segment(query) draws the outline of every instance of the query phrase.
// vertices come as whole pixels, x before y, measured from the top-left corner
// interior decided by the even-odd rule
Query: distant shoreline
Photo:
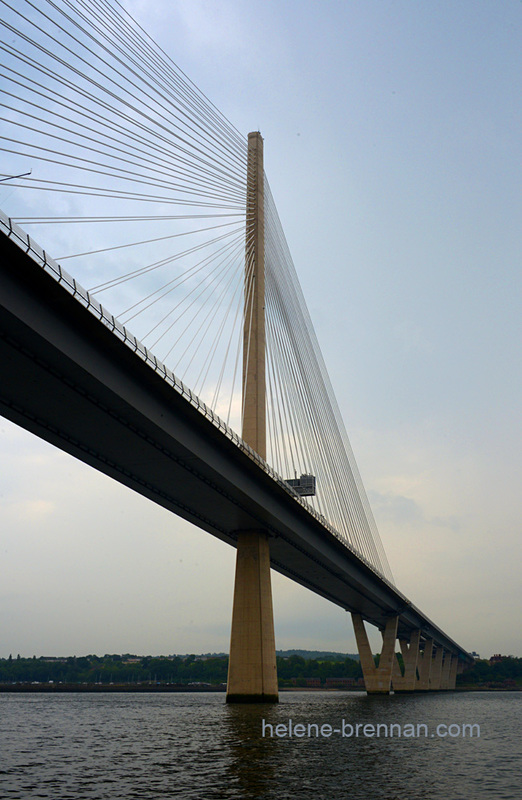
[[[201,685],[173,684],[96,684],[50,683],[26,684],[0,684],[0,693],[112,693],[116,692],[123,693],[129,692],[148,693],[203,692],[226,692],[226,685],[211,685],[207,684]]]
[[[226,685],[151,684],[71,684],[63,683],[49,684],[43,683],[39,684],[0,684],[0,693],[25,693],[30,694],[49,693],[53,694],[70,693],[166,693],[211,692],[226,693]],[[365,692],[365,688],[355,687],[280,687],[279,693],[292,692]],[[462,692],[522,692],[522,687],[493,687],[468,686],[459,687],[451,691]]]

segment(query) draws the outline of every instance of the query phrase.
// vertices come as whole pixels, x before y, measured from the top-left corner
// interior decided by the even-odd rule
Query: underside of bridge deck
[[[384,630],[390,617],[398,617],[397,636],[407,642],[420,629],[423,641],[429,640],[467,663],[469,655],[307,510],[284,483],[277,480],[247,451],[229,437],[121,340],[47,270],[4,233],[0,233],[0,357],[1,361],[0,414],[228,543],[236,547],[239,531],[262,530],[270,538],[270,566],[306,587]]]

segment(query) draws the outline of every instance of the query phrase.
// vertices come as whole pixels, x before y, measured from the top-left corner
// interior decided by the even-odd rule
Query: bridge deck
[[[58,282],[59,267],[40,253],[20,230],[14,230],[2,215],[0,222],[0,357],[1,361],[0,414],[228,543],[235,546],[238,530],[263,528],[271,534],[271,560],[273,568],[347,610],[355,611],[382,629],[390,615],[399,614],[399,636],[407,638],[416,629],[468,663],[473,659],[395,588],[352,551],[250,451],[204,408],[202,413],[195,396],[183,392],[162,367],[129,347],[129,339],[123,340],[87,306],[86,293],[70,279]]]

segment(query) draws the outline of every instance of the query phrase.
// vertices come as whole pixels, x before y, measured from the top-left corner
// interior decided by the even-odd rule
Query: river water
[[[284,692],[278,706],[226,706],[223,693],[148,694],[0,694],[0,796],[2,800],[48,798],[52,800],[117,800],[175,798],[262,800],[338,800],[483,800],[520,800],[522,796],[521,731],[522,693],[454,693],[376,697],[346,692]],[[287,735],[291,719],[292,736]]]

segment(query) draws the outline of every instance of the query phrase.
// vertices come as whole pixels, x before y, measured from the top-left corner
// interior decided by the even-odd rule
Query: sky
[[[522,4],[513,0],[422,3],[404,0],[253,3],[249,0],[133,0],[125,5],[192,80],[243,134],[260,129],[265,141],[265,168],[356,458],[398,588],[461,645],[486,657],[496,653],[522,655],[519,619],[522,503],[521,481],[520,220],[522,212],[520,146]],[[156,654],[228,651],[235,550],[20,429],[2,418],[0,422],[0,657],[119,653]],[[276,647],[356,652],[349,614],[273,572]],[[9,214],[10,189],[0,186],[0,207]]]

